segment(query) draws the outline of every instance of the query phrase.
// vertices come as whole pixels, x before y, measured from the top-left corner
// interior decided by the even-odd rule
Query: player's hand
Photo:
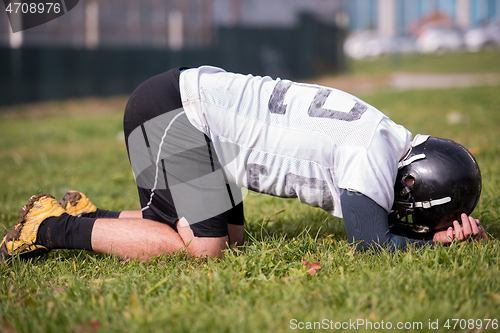
[[[450,226],[447,230],[438,232],[435,233],[433,240],[437,242],[441,242],[442,244],[447,245],[454,241],[463,241],[471,239],[479,241],[483,240],[487,240],[487,235],[484,229],[480,224],[479,220],[465,214],[461,214],[461,220],[462,224],[455,220],[452,227]]]

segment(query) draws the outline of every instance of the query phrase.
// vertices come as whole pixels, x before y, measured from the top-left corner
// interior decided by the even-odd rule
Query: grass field
[[[243,249],[227,251],[225,258],[192,260],[180,254],[156,258],[146,263],[128,261],[84,251],[57,250],[50,253],[48,260],[34,263],[23,262],[16,258],[10,263],[0,262],[0,326],[3,332],[274,332],[296,331],[301,327],[321,328],[333,331],[343,326],[345,331],[465,331],[498,330],[500,315],[500,127],[500,86],[408,91],[381,91],[361,97],[413,132],[451,138],[465,145],[477,158],[483,177],[482,197],[473,215],[481,220],[491,238],[489,242],[454,244],[448,248],[390,253],[355,252],[348,246],[342,221],[293,200],[279,199],[252,193],[245,200],[247,240]],[[4,233],[14,225],[21,207],[31,195],[41,192],[51,193],[58,198],[68,189],[78,189],[84,192],[101,208],[117,210],[138,208],[136,189],[121,133],[122,111],[126,102],[125,97],[106,100],[82,100],[15,106],[0,110],[0,229]],[[500,72],[499,51],[475,54],[400,58],[395,66],[392,59],[352,63],[354,75],[375,76],[395,70],[456,73],[469,72]],[[315,276],[308,275],[304,260],[322,263]]]

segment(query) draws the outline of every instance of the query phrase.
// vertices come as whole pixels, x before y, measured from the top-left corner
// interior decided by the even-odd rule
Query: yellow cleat
[[[58,203],[65,209],[65,212],[73,216],[80,216],[83,214],[95,212],[97,208],[83,193],[76,191],[68,191],[65,195]]]
[[[31,197],[26,205],[24,205],[21,211],[21,215],[18,220],[16,226],[5,235],[0,245],[0,260],[4,260],[14,255],[19,255],[23,258],[30,258],[46,254],[50,250],[43,246],[35,244],[39,227],[44,220],[50,217],[57,217],[65,213],[64,209],[58,203],[53,196],[45,194],[39,194]]]

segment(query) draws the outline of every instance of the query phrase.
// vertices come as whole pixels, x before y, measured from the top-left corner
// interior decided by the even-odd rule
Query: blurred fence
[[[306,78],[322,74],[342,71],[346,66],[342,47],[345,33],[335,27],[320,22],[308,15],[303,15],[298,26],[289,29],[273,28],[222,27],[216,31],[217,40],[212,48],[196,49],[187,49],[176,51],[153,49],[110,49],[100,48],[92,50],[68,48],[22,48],[18,49],[0,48],[0,105],[90,96],[106,96],[131,93],[140,83],[152,76],[178,66],[198,66],[206,64],[222,67],[228,71],[294,79]]]

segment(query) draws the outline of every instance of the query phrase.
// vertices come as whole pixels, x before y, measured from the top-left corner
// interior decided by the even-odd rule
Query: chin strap
[[[445,204],[452,201],[451,197],[444,197],[444,198],[426,201],[418,202],[411,202],[397,201],[395,202],[395,206],[403,209],[409,210],[415,208],[419,208],[428,209],[432,207],[440,205]]]
[[[422,208],[426,209],[430,208],[434,206],[441,205],[452,201],[451,197],[444,197],[444,198],[427,201],[417,202],[416,201],[413,205],[414,208]]]

